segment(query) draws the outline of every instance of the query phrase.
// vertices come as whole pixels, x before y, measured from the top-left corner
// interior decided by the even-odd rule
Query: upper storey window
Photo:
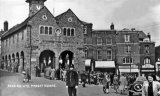
[[[97,45],[102,45],[102,38],[98,37],[100,38],[97,38]]]
[[[87,34],[87,27],[84,27],[83,30],[83,34]]]
[[[40,26],[40,34],[43,35],[52,35],[53,33],[53,28],[50,26]]]
[[[63,30],[63,35],[66,36],[75,36],[75,28],[68,27],[64,27]]]
[[[97,58],[98,60],[102,60],[103,57],[102,54],[103,53],[102,50],[97,50]]]
[[[130,42],[130,35],[126,34],[125,36],[124,34],[124,41],[126,42]]]
[[[131,53],[131,46],[130,45],[126,45],[125,47],[124,45],[124,49],[125,53],[129,53],[127,54]]]
[[[145,47],[145,53],[149,53],[149,46],[147,44]]]
[[[108,44],[112,44],[112,38],[107,38],[106,41],[107,46]]]

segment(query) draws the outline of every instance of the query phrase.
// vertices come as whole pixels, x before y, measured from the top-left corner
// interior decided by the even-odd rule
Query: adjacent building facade
[[[155,73],[155,42],[152,42],[150,38],[151,36],[149,34],[147,35],[142,31],[138,31],[134,29],[128,30],[130,29],[126,29],[118,31],[117,32],[117,62],[118,68],[120,73],[133,73],[138,75],[142,74]]]

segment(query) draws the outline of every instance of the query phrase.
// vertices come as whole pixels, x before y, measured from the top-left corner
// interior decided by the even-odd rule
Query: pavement
[[[67,89],[65,86],[65,82],[58,80],[51,80],[41,77],[32,77],[31,81],[28,83],[23,83],[23,74],[19,73],[13,73],[1,70],[0,71],[0,96],[68,96]],[[88,83],[84,89],[80,84],[77,90],[77,96],[127,96],[128,92],[127,91],[123,94],[116,94],[114,90],[111,87],[109,91],[111,93],[107,94],[104,94],[102,90],[102,85],[88,85]]]

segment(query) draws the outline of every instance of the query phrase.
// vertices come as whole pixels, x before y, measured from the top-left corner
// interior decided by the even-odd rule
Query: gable
[[[56,23],[56,19],[55,18],[48,9],[44,6],[41,10],[36,13],[38,14],[34,14],[36,15],[29,21],[35,22],[34,23],[39,25],[40,24],[45,24],[52,25],[54,23],[56,26],[57,24]]]
[[[58,23],[61,23],[62,24],[65,23],[65,24],[72,24],[72,25],[80,24],[81,26],[82,24],[86,24],[86,22],[81,21],[74,13],[71,9],[68,9],[67,11],[57,16],[56,16],[56,19]],[[71,20],[72,19],[72,20]],[[71,20],[71,21],[70,21]]]

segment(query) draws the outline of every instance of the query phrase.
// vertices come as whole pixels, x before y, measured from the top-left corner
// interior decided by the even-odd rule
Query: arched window
[[[159,56],[158,61],[160,61],[160,57]]]
[[[83,52],[85,52],[85,58],[89,57],[88,56],[88,50],[87,49]]]
[[[51,36],[52,32],[52,27],[49,27],[49,33]]]
[[[44,34],[44,27],[42,25],[40,28],[40,34]],[[21,34],[23,35],[23,33]],[[23,36],[21,37],[23,38]]]
[[[48,34],[48,27],[45,27],[45,34]]]
[[[63,34],[65,37],[67,32],[65,31],[67,31],[65,27],[63,30]]]
[[[74,36],[74,29],[71,29],[71,36]]]
[[[67,36],[70,36],[70,28],[68,28],[67,31]]]
[[[144,60],[144,64],[151,64],[151,62],[150,58],[145,58]]]
[[[149,45],[145,45],[145,53],[149,53]]]

